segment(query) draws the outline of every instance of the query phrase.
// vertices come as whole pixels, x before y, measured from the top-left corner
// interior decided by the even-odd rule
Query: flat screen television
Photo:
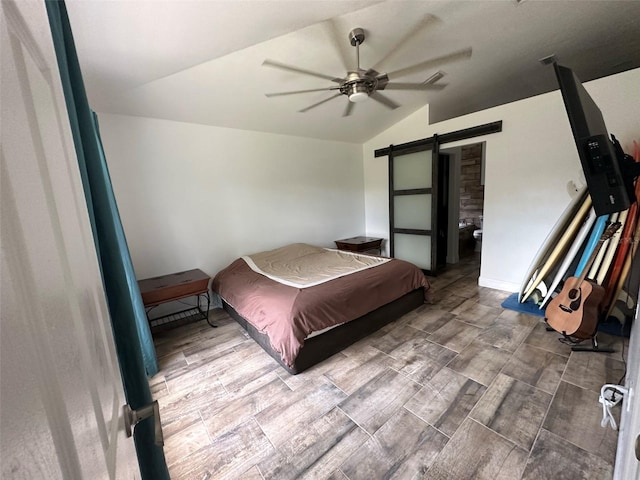
[[[562,95],[589,192],[591,196],[595,212],[599,216],[626,210],[635,200],[633,180],[640,172],[630,156],[626,155],[613,135],[609,136],[601,111],[571,69],[554,63],[554,68]]]

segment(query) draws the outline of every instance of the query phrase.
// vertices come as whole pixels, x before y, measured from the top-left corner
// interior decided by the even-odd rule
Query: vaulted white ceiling
[[[432,123],[557,89],[553,70],[538,61],[553,54],[584,81],[640,67],[640,1],[498,0],[488,1],[442,1],[220,0],[109,1],[66,0],[90,104],[97,111],[359,143],[369,139],[428,103]],[[364,29],[367,37],[360,49],[360,64],[366,70],[391,53],[379,71],[390,72],[471,47],[472,57],[437,63],[417,73],[400,74],[390,81],[422,83],[438,70],[445,75],[437,82],[447,87],[436,91],[386,91],[382,93],[401,107],[392,110],[371,99],[356,105],[350,116],[343,116],[348,99],[343,95],[302,113],[298,111],[336,94],[328,91],[267,98],[266,93],[328,87],[335,84],[316,77],[262,66],[265,59],[336,77],[345,77],[347,69],[355,67],[355,50],[349,43],[348,32],[357,26]],[[406,42],[401,40],[427,17],[426,26]]]

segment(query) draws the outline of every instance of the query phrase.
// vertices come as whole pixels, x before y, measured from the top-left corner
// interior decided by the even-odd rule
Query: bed
[[[256,342],[291,374],[299,373],[336,353],[424,303],[428,298],[429,284],[422,271],[413,264],[401,260],[357,254],[302,244],[292,244],[284,247],[239,258],[217,274],[212,283],[212,290],[221,298],[223,307],[248,333]]]

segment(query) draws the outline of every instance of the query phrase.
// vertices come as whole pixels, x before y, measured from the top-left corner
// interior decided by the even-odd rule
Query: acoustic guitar
[[[602,286],[585,279],[587,274],[601,247],[621,226],[621,222],[616,222],[609,225],[600,238],[596,247],[589,258],[585,267],[579,277],[570,277],[566,280],[561,292],[550,301],[546,309],[546,321],[551,328],[565,336],[570,336],[581,340],[593,338],[597,328],[600,303],[604,298],[605,290]]]

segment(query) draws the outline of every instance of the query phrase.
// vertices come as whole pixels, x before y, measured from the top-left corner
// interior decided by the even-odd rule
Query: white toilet
[[[475,240],[475,252],[480,252],[482,247],[483,222],[483,215],[479,216],[480,222],[480,229],[478,229],[473,232],[473,236]]]

